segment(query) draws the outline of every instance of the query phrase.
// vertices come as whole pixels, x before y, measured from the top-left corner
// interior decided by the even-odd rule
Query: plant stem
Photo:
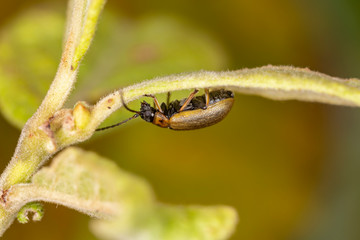
[[[3,191],[15,184],[23,182],[28,180],[30,176],[34,173],[40,164],[50,157],[51,152],[43,140],[45,135],[41,133],[39,127],[51,118],[57,110],[62,107],[73,86],[77,73],[77,69],[73,69],[71,66],[75,51],[81,35],[82,20],[84,12],[86,8],[86,0],[75,0],[70,2],[69,8],[72,8],[71,14],[68,18],[69,23],[63,52],[56,76],[50,87],[48,92],[40,106],[32,117],[28,120],[23,129],[18,142],[14,155],[9,164],[3,173],[0,180],[0,187]]]

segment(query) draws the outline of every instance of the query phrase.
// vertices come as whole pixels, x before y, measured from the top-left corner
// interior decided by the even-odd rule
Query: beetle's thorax
[[[163,113],[157,112],[156,111],[155,116],[152,123],[160,127],[165,128],[169,127],[169,120]]]

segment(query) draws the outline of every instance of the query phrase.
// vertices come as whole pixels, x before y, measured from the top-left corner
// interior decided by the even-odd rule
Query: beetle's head
[[[155,115],[156,109],[150,106],[150,104],[145,101],[144,100],[141,104],[140,113],[139,113],[141,118],[148,122],[153,122],[154,117]]]

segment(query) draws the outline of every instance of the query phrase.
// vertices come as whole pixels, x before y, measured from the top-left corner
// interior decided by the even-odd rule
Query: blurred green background
[[[360,134],[360,109],[292,101],[284,102],[272,101],[258,97],[238,94],[232,111],[224,121],[212,127],[195,131],[177,132],[159,128],[138,119],[121,127],[99,135],[80,145],[84,149],[94,151],[117,162],[120,167],[145,178],[151,183],[159,200],[167,203],[212,205],[223,204],[234,206],[241,215],[237,230],[231,239],[261,240],[312,239],[317,240],[334,239],[353,240],[360,239],[360,187],[360,149],[357,145]],[[269,64],[305,67],[338,77],[360,77],[360,2],[353,0],[272,0],[237,1],[233,0],[216,1],[162,0],[145,1],[133,0],[129,1],[109,1],[105,8],[112,10],[112,16],[121,16],[128,21],[138,21],[146,16],[159,14],[180,18],[193,31],[195,42],[198,37],[212,45],[215,59],[197,59],[193,65],[186,63],[194,59],[186,57],[173,59],[176,68],[171,72],[172,61],[166,61],[167,67],[147,65],[124,74],[120,70],[109,91],[136,81],[177,72],[200,70],[207,66],[207,70],[228,70],[261,66]],[[89,217],[60,206],[46,205],[46,214],[41,222],[22,225],[14,223],[5,235],[6,239],[94,239],[87,227]],[[15,18],[28,9],[54,3],[60,15],[64,15],[65,1],[26,1],[14,0],[0,4],[0,28],[5,27]],[[89,53],[89,64],[84,63],[81,69],[87,77],[98,79],[89,86],[84,75],[75,91],[79,90],[79,97],[91,101],[91,96],[86,99],[86,88],[93,89],[91,94],[106,93],[100,79],[107,75],[105,70],[92,73],[91,60],[98,50],[95,45],[113,34],[110,29],[95,42]],[[20,131],[0,117],[0,149],[2,169],[6,166],[14,150]],[[185,42],[180,38],[170,39],[174,42],[167,51],[175,50]],[[116,61],[116,57],[99,62],[105,66]],[[154,39],[161,41],[163,33],[154,32]],[[109,50],[116,56],[121,54],[121,48]],[[123,36],[119,32],[117,36],[120,41],[132,41]],[[126,72],[128,59],[120,59]],[[120,116],[124,118],[132,114],[121,111]],[[185,97],[187,93],[177,93],[176,97]],[[60,54],[60,46],[55,46],[56,54]],[[108,123],[121,120],[113,118]],[[195,32],[201,32],[200,38]],[[99,31],[103,29],[100,22]]]

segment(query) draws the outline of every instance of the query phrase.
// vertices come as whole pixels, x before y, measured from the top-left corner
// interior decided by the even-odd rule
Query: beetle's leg
[[[210,100],[209,89],[207,88],[205,88],[205,94],[206,108],[208,107]]]
[[[169,106],[170,102],[170,97],[171,93],[169,91],[167,94],[167,106]]]
[[[151,94],[145,94],[144,96],[153,98],[154,100],[154,102],[156,106],[159,111],[159,112],[163,113],[163,112],[157,99],[156,96],[155,96]]]
[[[195,95],[199,90],[197,89],[195,89],[189,96],[186,100],[182,106],[179,110],[179,112],[183,111],[187,105],[188,105]]]

